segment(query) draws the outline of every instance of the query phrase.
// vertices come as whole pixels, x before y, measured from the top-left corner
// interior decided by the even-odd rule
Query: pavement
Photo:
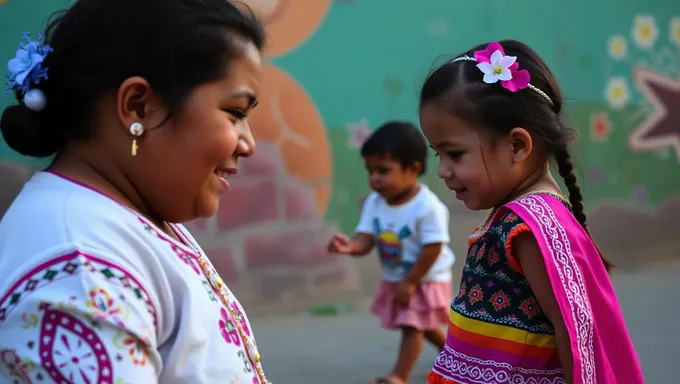
[[[372,379],[389,371],[395,359],[399,340],[399,333],[382,330],[376,320],[367,310],[367,301],[357,303],[358,310],[336,316],[314,317],[308,314],[293,314],[251,319],[263,358],[263,364],[269,378],[274,384],[367,384]],[[666,265],[661,267],[630,273],[616,273],[613,278],[630,333],[637,350],[648,384],[665,384],[678,383],[678,370],[680,359],[680,265]],[[432,347],[426,346],[411,379],[411,383],[425,383],[426,375],[436,356],[436,352]]]

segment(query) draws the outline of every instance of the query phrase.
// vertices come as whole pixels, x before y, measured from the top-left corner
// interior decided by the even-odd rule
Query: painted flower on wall
[[[366,117],[358,122],[354,123],[351,122],[346,124],[346,129],[348,133],[348,140],[347,144],[348,148],[352,149],[356,149],[360,148],[368,137],[370,136],[371,132]]]
[[[633,194],[633,199],[635,203],[639,206],[645,206],[647,203],[649,199],[649,195],[646,187],[642,185],[639,185],[634,189]]]
[[[632,30],[632,37],[637,46],[642,49],[651,49],[659,37],[659,31],[656,22],[655,17],[650,15],[637,15],[634,19]]]
[[[623,36],[619,35],[615,35],[610,38],[608,42],[608,51],[611,58],[618,60],[624,58],[627,54],[627,41]]]
[[[588,181],[594,183],[592,184],[597,184],[601,183],[604,179],[604,169],[602,165],[600,164],[592,164],[588,171]]]
[[[601,113],[594,113],[591,115],[590,128],[590,133],[592,140],[599,142],[604,142],[608,140],[611,132],[612,125],[608,115],[605,111]]]
[[[630,99],[630,91],[627,82],[625,78],[616,76],[609,79],[607,84],[605,93],[605,97],[611,107],[615,109],[621,109],[626,106]]]
[[[669,40],[677,46],[680,47],[680,16],[676,16],[672,18],[671,17],[669,28]]]

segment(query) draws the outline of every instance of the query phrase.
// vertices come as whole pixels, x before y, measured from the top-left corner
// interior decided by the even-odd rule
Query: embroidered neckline
[[[484,236],[489,229],[493,221],[493,220],[501,207],[497,207],[492,210],[482,223],[482,224],[476,227],[473,232],[468,238],[468,243],[469,245],[478,240],[483,236]],[[537,190],[528,192],[518,197],[503,205],[504,206],[507,204],[514,202],[531,195],[535,195],[542,194],[549,195],[559,200],[571,208],[571,205],[567,197],[561,194],[557,193],[547,190]]]

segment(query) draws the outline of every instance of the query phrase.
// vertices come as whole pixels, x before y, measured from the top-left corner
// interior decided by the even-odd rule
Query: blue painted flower
[[[42,64],[47,54],[52,51],[51,46],[43,44],[44,35],[39,34],[35,40],[31,40],[28,34],[24,34],[23,37],[26,42],[20,45],[15,57],[8,62],[8,72],[7,77],[9,90],[18,90],[25,94],[31,87],[31,83],[38,84],[41,79],[47,79],[47,68],[42,68]]]

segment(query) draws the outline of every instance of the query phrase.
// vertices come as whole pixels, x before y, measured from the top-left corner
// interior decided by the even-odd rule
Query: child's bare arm
[[[532,233],[527,231],[519,234],[513,239],[511,245],[512,253],[517,259],[541,308],[551,322],[555,330],[555,334],[559,357],[566,382],[569,384],[573,383],[573,357],[571,349],[571,345],[566,327],[553,291],[540,249]]]
[[[441,252],[443,245],[442,243],[435,243],[431,244],[426,244],[412,267],[405,276],[404,280],[415,285],[424,277],[434,264]]]
[[[358,233],[350,240],[350,250],[349,254],[353,256],[363,256],[369,253],[374,246],[374,240],[373,235],[365,233]]]

